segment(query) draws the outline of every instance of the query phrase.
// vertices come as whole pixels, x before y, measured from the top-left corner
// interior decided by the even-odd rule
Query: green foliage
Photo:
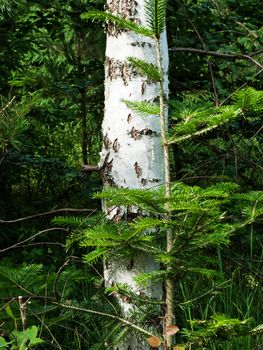
[[[210,320],[194,320],[190,322],[192,330],[184,329],[182,331],[183,336],[187,339],[187,347],[193,346],[198,349],[203,349],[205,348],[216,339],[217,341],[230,339],[241,335],[247,333],[252,321],[251,319],[248,319],[241,321],[237,319],[229,318],[224,315],[220,314],[214,314]]]
[[[143,101],[138,101],[122,100],[129,108],[133,110],[140,115],[144,115],[142,116],[149,115],[159,115],[160,111],[159,105],[154,103]]]
[[[185,109],[177,112],[176,117],[181,119],[173,128],[171,134],[172,134],[168,142],[171,144],[174,143],[178,143],[189,139],[193,137],[198,136],[205,134],[226,123],[238,117],[241,113],[241,109],[236,107],[237,106],[231,106],[215,107],[210,109],[198,106],[197,109],[191,109],[193,110]]]
[[[146,0],[145,3],[146,18],[148,26],[149,26],[154,33],[155,37],[159,38],[160,34],[164,31],[165,27],[166,11],[166,0]]]
[[[88,254],[88,259],[91,263],[93,255],[96,260],[100,256],[107,256],[113,253],[128,256],[132,253],[134,248],[150,253],[154,253],[159,261],[165,265],[173,264],[173,274],[191,272],[197,272],[210,277],[214,273],[206,268],[198,267],[195,259],[188,260],[190,256],[194,256],[197,251],[200,259],[200,250],[215,246],[228,245],[230,241],[230,235],[241,225],[231,224],[223,219],[227,216],[223,207],[230,200],[231,194],[237,190],[237,185],[228,183],[219,184],[206,188],[194,187],[176,182],[172,189],[171,198],[164,200],[163,190],[153,190],[119,189],[107,188],[95,197],[106,199],[109,206],[126,207],[137,205],[137,215],[148,213],[159,215],[167,211],[167,200],[169,204],[169,211],[172,219],[149,217],[137,217],[136,221],[113,223],[104,221],[95,227],[84,231],[81,246],[91,246],[99,248],[96,254],[92,252]],[[168,225],[174,232],[175,239],[173,249],[167,254],[164,248],[165,244],[160,240]],[[152,280],[152,275],[158,275],[154,273],[149,276]],[[157,247],[154,242],[158,242]]]
[[[107,12],[97,11],[90,11],[81,15],[81,18],[86,20],[90,19],[99,21],[104,23],[108,21],[112,23],[118,27],[125,30],[130,30],[135,33],[150,37],[153,36],[153,31],[147,28],[137,24],[135,22],[128,20],[125,19]]]
[[[25,116],[28,111],[28,104],[26,108],[20,104],[14,104],[13,99],[10,101],[8,101],[2,97],[0,99],[0,148],[4,154],[6,151],[8,146],[12,146],[17,149],[21,149],[22,145],[21,138],[22,134],[29,128],[29,123]]]
[[[38,337],[37,338],[38,329],[36,326],[32,326],[22,331],[15,330],[9,335],[10,341],[7,342],[3,337],[0,337],[0,349],[26,350],[29,349],[35,346],[44,342],[43,340]]]
[[[154,65],[150,63],[148,63],[143,60],[133,57],[129,57],[128,60],[128,62],[132,64],[137,70],[145,76],[151,81],[156,82],[160,81],[160,75],[157,67]]]

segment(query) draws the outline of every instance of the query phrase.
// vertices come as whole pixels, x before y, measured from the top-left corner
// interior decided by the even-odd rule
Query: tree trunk
[[[156,65],[156,49],[154,40],[126,31],[118,29],[112,25],[107,25],[107,40],[105,64],[105,110],[102,128],[103,138],[103,148],[101,152],[100,166],[102,171],[104,186],[112,186],[128,188],[155,188],[164,183],[164,164],[161,140],[160,117],[155,115],[140,116],[129,109],[120,99],[135,101],[159,101],[159,88],[158,84],[150,82],[144,77],[138,74],[132,66],[127,63],[127,58],[131,56],[139,58]],[[137,293],[143,292],[150,296],[158,298],[162,298],[162,289],[160,285],[151,286],[143,291],[138,287],[133,279],[139,272],[148,272],[159,268],[152,256],[146,255],[137,256],[123,261],[115,261],[112,257],[105,265],[104,274],[106,286],[118,283],[126,283]],[[144,0],[108,0],[106,10],[125,19],[129,19],[146,26],[144,10]],[[166,37],[166,33],[162,33],[161,45],[164,79],[164,88],[166,97],[168,98],[168,80],[167,76],[168,64],[168,51]],[[118,347],[119,350],[137,350],[148,349],[149,345],[144,344],[132,337]],[[109,216],[117,221],[121,218],[126,208],[119,208],[110,212]],[[124,300],[120,300],[124,316],[128,316],[129,312],[132,308],[131,304]],[[105,212],[109,209],[105,207]]]

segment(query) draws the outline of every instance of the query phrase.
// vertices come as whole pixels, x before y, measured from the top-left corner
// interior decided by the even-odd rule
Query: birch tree
[[[153,35],[148,34],[153,32],[148,26],[150,18],[158,13],[159,1],[109,0],[105,6],[106,14],[105,19],[111,20],[106,23],[107,41],[105,59],[105,109],[102,127],[103,141],[103,147],[100,156],[100,167],[105,187],[111,187],[141,189],[148,189],[158,187],[165,182],[164,155],[162,143],[162,134],[166,127],[159,117],[160,110],[159,105],[162,99],[162,109],[167,111],[163,101],[168,99],[168,48],[165,28],[161,31],[158,44]],[[143,290],[134,282],[134,277],[140,273],[152,271],[158,269],[158,265],[150,254],[140,254],[135,257],[128,257],[121,260],[111,257],[104,263],[104,275],[106,287],[117,284],[125,284],[138,294],[142,293],[160,299],[162,295],[161,284],[152,285]],[[113,221],[117,224],[121,218],[137,215],[137,209],[133,207],[124,207],[110,208],[104,203],[104,210]],[[130,338],[117,349],[144,349],[150,347],[132,338]],[[158,63],[162,74],[161,88],[162,96],[160,100],[160,81],[149,75],[140,74],[140,66],[146,64],[153,75],[158,73]],[[120,298],[123,314],[127,316],[132,309],[132,304]],[[98,13],[90,13],[90,17],[100,17]],[[142,115],[141,111],[144,107],[148,115]],[[124,25],[116,17],[126,20]],[[140,111],[135,109],[138,103]],[[153,102],[157,102],[154,106]]]

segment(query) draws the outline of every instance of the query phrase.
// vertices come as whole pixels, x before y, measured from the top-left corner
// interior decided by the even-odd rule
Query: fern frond
[[[149,80],[153,82],[157,82],[160,81],[160,74],[157,67],[153,64],[140,59],[135,57],[128,57],[128,60],[131,65],[136,68],[136,70],[146,76]]]
[[[146,2],[145,0],[145,5],[146,19],[147,23],[151,29],[154,33],[156,38],[159,38],[161,33],[163,32],[165,28],[166,10],[166,0],[147,0]]]
[[[145,101],[131,101],[123,99],[121,101],[126,104],[126,106],[140,115],[144,116],[153,115],[159,115],[160,113],[160,108],[158,104],[153,103]]]
[[[140,34],[144,36],[153,37],[154,34],[152,30],[148,28],[139,25],[132,21],[128,20],[125,19],[107,12],[93,10],[85,13],[81,15],[81,18],[85,20],[89,20],[89,19],[101,22],[110,22],[117,26],[118,27],[125,30],[129,30],[135,33]]]

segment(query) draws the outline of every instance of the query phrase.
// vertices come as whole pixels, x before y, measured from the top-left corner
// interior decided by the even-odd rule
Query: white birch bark
[[[127,58],[131,56],[139,58],[156,65],[156,49],[154,40],[126,31],[121,31],[109,25],[107,35],[105,67],[105,110],[102,128],[103,138],[103,148],[100,155],[100,166],[102,170],[104,185],[128,188],[154,188],[164,183],[164,168],[163,151],[161,141],[160,119],[157,115],[140,116],[128,108],[120,99],[135,101],[158,101],[159,93],[158,84],[149,82],[146,77],[140,75],[127,63]],[[142,255],[133,259],[133,265],[131,269],[128,259],[124,261],[110,259],[105,266],[104,274],[106,286],[111,284],[122,283],[128,284],[135,292],[140,293],[141,289],[136,284],[133,278],[139,273],[158,269],[158,265],[150,255]],[[144,10],[144,0],[108,0],[106,10],[116,15],[136,21],[147,27]],[[162,33],[161,41],[162,61],[164,76],[164,91],[168,99],[168,53],[166,33]],[[137,350],[148,349],[149,345],[138,342],[133,338],[119,346],[117,350]],[[161,285],[154,285],[142,291],[150,296],[158,298],[162,297]],[[127,316],[132,305],[120,299],[123,310],[123,314]],[[111,218],[122,215],[125,209],[123,208],[111,213]]]

